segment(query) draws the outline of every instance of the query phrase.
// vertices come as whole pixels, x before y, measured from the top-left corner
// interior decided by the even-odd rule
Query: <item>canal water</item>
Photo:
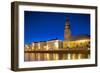
[[[57,60],[74,60],[77,59],[75,60],[80,59],[86,59],[90,58],[90,54],[78,53],[25,53],[24,56],[24,61],[44,61]]]

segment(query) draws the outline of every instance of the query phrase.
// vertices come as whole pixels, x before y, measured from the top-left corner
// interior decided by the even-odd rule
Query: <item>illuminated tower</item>
[[[71,34],[70,27],[69,18],[67,17],[66,19],[64,31],[64,39],[65,41],[70,40]]]

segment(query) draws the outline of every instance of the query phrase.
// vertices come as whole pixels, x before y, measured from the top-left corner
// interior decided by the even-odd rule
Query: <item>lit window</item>
[[[38,43],[38,49],[40,49],[40,43]]]
[[[58,48],[59,46],[57,40],[55,43],[55,47]]]
[[[46,49],[47,50],[49,50],[49,46],[47,44]]]

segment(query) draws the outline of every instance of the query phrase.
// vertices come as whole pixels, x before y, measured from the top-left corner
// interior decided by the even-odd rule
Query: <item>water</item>
[[[57,60],[74,60],[77,59],[75,60],[80,59],[86,59],[90,58],[90,54],[88,53],[89,54],[83,53],[25,53],[24,56],[24,61],[44,61]]]

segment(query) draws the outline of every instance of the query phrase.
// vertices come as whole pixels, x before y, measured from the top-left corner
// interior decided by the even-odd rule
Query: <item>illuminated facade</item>
[[[66,48],[64,49],[69,48],[73,49],[77,48],[81,48],[79,49],[85,48],[89,49],[90,47],[90,37],[88,36],[82,36],[77,39],[79,40],[73,40],[67,41],[63,41],[63,48]],[[79,39],[80,38],[82,39]]]
[[[54,40],[44,41],[38,42],[34,42],[30,45],[25,45],[25,51],[30,51],[43,50],[58,50],[62,48],[63,48],[63,42],[62,41],[57,39],[52,39]]]

